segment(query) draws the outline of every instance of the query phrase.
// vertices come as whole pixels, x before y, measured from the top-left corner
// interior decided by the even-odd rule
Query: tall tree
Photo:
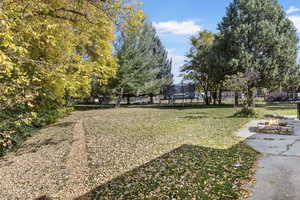
[[[187,56],[188,59],[186,64],[182,67],[181,71],[184,72],[184,78],[187,79],[192,80],[200,91],[204,91],[204,99],[206,104],[209,105],[211,102],[211,97],[213,97],[214,103],[216,103],[218,90],[219,92],[220,100],[221,95],[222,82],[224,78],[222,66],[215,60],[218,56],[217,47],[215,43],[217,37],[214,33],[206,31],[202,31],[196,36],[191,37],[191,42],[192,46]]]
[[[102,84],[116,74],[117,67],[116,60],[113,54],[113,46],[115,27],[114,21],[119,12],[115,0],[100,1],[102,0],[90,0],[54,0],[48,1],[32,0],[28,1],[20,0],[1,0],[0,5],[0,141],[4,130],[16,135],[28,125],[41,125],[54,121],[66,103],[66,96],[81,97],[89,94],[92,77],[97,76]]]
[[[293,99],[296,98],[295,94],[299,92],[300,86],[300,66],[298,63],[295,67],[290,69],[287,76],[286,77],[284,81],[280,86],[286,90],[286,92],[292,93],[293,95],[292,97]]]
[[[148,88],[146,89],[145,94],[148,94],[150,97],[150,103],[153,103],[153,96],[162,93],[163,89],[164,88],[170,85],[173,81],[173,76],[171,71],[172,69],[172,60],[168,58],[168,53],[164,46],[163,45],[157,34],[156,36],[153,45],[153,54],[155,58],[155,61],[153,65],[153,69],[155,69],[159,70],[159,72],[156,77],[153,77],[155,78],[146,84],[148,84]],[[151,29],[155,32],[155,28]]]
[[[113,43],[114,47],[114,56],[117,57],[118,52],[132,33],[140,29],[144,24],[145,16],[143,11],[141,8],[142,3],[138,0],[104,0],[108,5],[113,3],[114,7],[117,8],[117,12],[111,14],[115,17],[113,21],[115,25],[115,39]],[[95,97],[106,96],[110,96],[116,93],[115,85],[115,80],[111,79],[104,85],[101,81],[101,77],[97,76],[93,76],[93,80],[91,84],[92,90],[90,96]],[[108,10],[110,10],[110,6],[108,6]]]
[[[128,97],[133,94],[136,95],[144,93],[150,85],[146,84],[155,79],[159,72],[158,69],[153,67],[155,63],[156,59],[154,55],[153,49],[153,45],[155,42],[156,36],[150,23],[145,23],[141,28],[136,30],[130,31],[125,35],[123,39],[122,44],[118,50],[117,48],[117,55],[119,67],[116,77],[111,80],[110,87],[115,90],[118,95],[118,99],[116,105],[119,106],[122,98],[125,93]]]
[[[150,100],[153,104],[153,96],[161,93],[163,87],[172,83],[173,77],[171,71],[172,61],[168,59],[167,51],[163,46],[154,28],[150,22],[145,22],[143,26],[133,29],[124,29],[127,31],[122,31],[116,46],[116,55],[118,60],[119,69],[115,78],[110,79],[108,86],[103,86],[97,91],[105,95],[104,93],[117,96],[117,101],[116,106],[119,106],[123,96],[127,96],[127,103],[130,104],[130,97],[133,96],[150,95]]]
[[[292,22],[286,16],[284,11],[277,0],[234,0],[227,9],[226,15],[219,25],[220,34],[222,35],[221,41],[226,53],[225,58],[227,65],[231,67],[232,71],[239,72],[247,74],[247,89],[246,94],[247,102],[247,106],[253,106],[253,89],[256,87],[263,87],[267,88],[283,80],[290,68],[295,66],[297,55],[297,47],[298,39],[296,34],[296,30]]]

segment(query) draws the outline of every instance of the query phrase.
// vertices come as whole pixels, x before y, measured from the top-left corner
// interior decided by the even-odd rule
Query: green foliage
[[[232,72],[247,73],[247,86],[249,90],[255,87],[263,87],[268,88],[272,87],[280,82],[282,83],[290,70],[296,66],[297,52],[297,47],[298,39],[296,33],[296,29],[291,21],[287,17],[284,10],[280,5],[277,0],[234,0],[227,9],[226,15],[219,25],[220,35],[220,42],[221,46],[224,51],[223,59]],[[249,94],[246,98],[252,98]]]
[[[73,110],[73,108],[71,107],[62,107],[62,108],[55,110],[46,110],[39,113],[38,117],[34,120],[33,121],[33,126],[38,127],[43,127],[43,126],[57,122],[58,119],[63,117],[72,112]]]
[[[154,69],[160,70],[159,71],[156,77],[152,77],[154,78],[148,83],[148,86],[145,92],[145,94],[152,94],[152,95],[156,94],[160,94],[163,88],[169,85],[173,82],[172,65],[172,60],[168,58],[168,53],[164,46],[163,45],[159,37],[156,34],[152,49],[155,58],[155,62],[152,67]],[[151,30],[155,33],[155,29]]]
[[[3,0],[0,4],[0,113],[0,135],[6,142],[9,138],[23,138],[27,128],[38,127],[54,122],[64,113],[64,107],[72,97],[80,98],[90,95],[92,78],[97,77],[98,84],[104,84],[116,74],[117,66],[116,58],[113,54],[113,44],[115,37],[115,22],[119,16],[132,13],[131,5],[120,7],[118,6],[123,3],[119,0],[110,0],[104,1],[100,0],[90,1],[60,0],[46,1],[34,0],[30,1],[16,0]]]
[[[118,96],[117,104],[119,104],[123,95],[130,96],[136,96],[148,94],[159,94],[163,86],[172,83],[172,77],[171,70],[172,62],[168,59],[167,52],[158,37],[155,30],[150,22],[146,22],[138,29],[132,30],[124,33],[120,39],[118,47],[116,50],[116,54],[118,61],[119,68],[115,77],[110,79],[108,86],[99,87],[95,84],[96,94],[102,92]]]
[[[272,90],[279,89],[280,86],[281,86],[287,90],[288,91],[297,91],[300,84],[300,66],[298,63],[297,65],[290,69],[289,70],[286,75],[284,80],[282,84],[280,85],[275,85],[271,88],[270,89]]]
[[[62,107],[55,110],[42,110],[37,113],[39,114],[33,113],[27,114],[29,113],[20,114],[20,112],[5,111],[1,112],[0,117],[0,155],[4,153],[5,151],[9,150],[23,141],[28,137],[31,136],[32,131],[36,129],[47,125],[56,122],[58,119],[63,117],[70,113],[74,109],[71,107]]]
[[[244,73],[238,73],[230,76],[228,75],[225,80],[224,85],[226,88],[226,89],[235,91],[244,92],[247,90],[247,81]]]
[[[219,62],[219,49],[218,44],[216,38],[220,37],[211,32],[206,31],[202,31],[196,36],[191,37],[192,46],[188,54],[187,53],[188,62],[182,67],[181,72],[184,72],[184,78],[189,80],[193,80],[197,87],[199,91],[204,91],[205,95],[204,97],[206,104],[210,104],[210,98],[208,95],[209,92],[213,93],[213,97],[216,98],[215,94],[223,88],[223,82],[225,78],[226,72],[223,65]]]

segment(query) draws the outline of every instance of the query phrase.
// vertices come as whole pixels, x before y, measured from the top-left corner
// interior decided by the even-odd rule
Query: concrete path
[[[260,134],[255,132],[254,128],[258,122],[263,122],[263,120],[255,120],[245,125],[237,134],[239,136],[245,138],[246,143],[258,151],[263,153],[264,155],[258,163],[258,168],[256,174],[257,183],[249,189],[253,194],[248,200],[300,200],[300,121],[290,117],[289,121],[295,124],[295,135],[290,136],[267,134]]]

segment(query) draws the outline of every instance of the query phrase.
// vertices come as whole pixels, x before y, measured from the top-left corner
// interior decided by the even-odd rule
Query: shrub
[[[25,112],[22,110],[2,110],[0,113],[0,156],[22,142],[28,137],[31,136],[33,130],[45,126],[49,124],[54,123],[59,119],[70,113],[74,109],[70,107],[62,107],[54,110],[41,110],[38,112]]]
[[[250,107],[243,107],[243,108],[237,111],[234,115],[234,117],[238,117],[249,118],[256,118],[257,116],[257,114],[254,108]]]

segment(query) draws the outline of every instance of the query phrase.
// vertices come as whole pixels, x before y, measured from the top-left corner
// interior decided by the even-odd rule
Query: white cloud
[[[300,11],[300,9],[295,7],[296,6],[290,6],[288,10],[287,9],[286,13],[289,14]]]
[[[184,56],[177,54],[176,49],[167,49],[169,58],[173,58],[172,59],[174,65],[179,65],[183,64],[185,60],[185,56]]]
[[[170,33],[176,35],[193,35],[202,30],[202,27],[192,20],[187,20],[185,21],[175,21],[157,22],[153,22],[154,27],[155,27],[158,32],[158,33],[163,34]]]
[[[300,15],[293,15],[295,16],[290,16],[288,17],[294,24],[297,29],[298,33],[300,33]]]

